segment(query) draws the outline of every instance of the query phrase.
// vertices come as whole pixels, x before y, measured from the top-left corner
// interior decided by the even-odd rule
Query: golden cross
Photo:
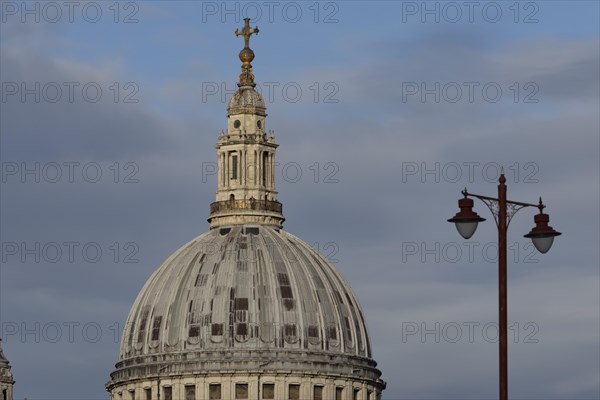
[[[251,35],[253,34],[257,34],[259,33],[259,29],[258,27],[252,28],[250,26],[250,18],[244,18],[245,23],[243,29],[241,30],[237,29],[234,34],[237,36],[243,35],[244,36],[245,44],[245,48],[249,48],[249,40]]]

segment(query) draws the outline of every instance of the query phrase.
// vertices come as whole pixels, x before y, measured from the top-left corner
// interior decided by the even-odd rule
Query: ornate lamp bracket
[[[497,226],[499,227],[499,213],[500,203],[498,199],[486,196],[483,196],[470,193],[466,189],[462,191],[463,195],[477,198],[483,202],[488,208],[494,217]],[[537,205],[507,200],[506,203],[506,227],[508,227],[512,219],[517,212],[523,208],[528,207],[540,207]]]
[[[497,226],[499,226],[499,201],[496,199],[485,198],[481,198],[478,196],[474,196],[481,200],[488,207],[490,211],[493,215]],[[507,201],[506,224],[507,229],[514,215],[521,209],[530,206],[524,204]]]
[[[531,207],[529,205],[525,205],[511,202],[507,200],[507,221],[506,225],[508,229],[508,227],[513,217],[517,212],[523,208],[527,207]]]

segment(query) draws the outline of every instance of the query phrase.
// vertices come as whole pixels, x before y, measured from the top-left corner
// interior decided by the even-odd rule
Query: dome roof
[[[254,114],[264,116],[266,116],[266,105],[261,95],[251,86],[246,86],[242,85],[239,90],[234,93],[230,99],[228,104],[227,111],[228,116],[238,114]]]
[[[141,291],[130,312],[121,345],[120,361],[163,353],[202,352],[212,353],[216,350],[247,351],[268,350],[319,353],[371,359],[371,351],[365,322],[359,305],[347,282],[316,250],[293,235],[275,227],[239,225],[211,230],[199,236],[175,252],[149,279]]]
[[[222,133],[216,148],[219,161],[216,200],[212,205],[209,220],[212,229],[183,246],[167,259],[146,282],[130,311],[121,342],[120,355],[106,387],[113,397],[123,398],[123,393],[153,395],[155,390],[164,390],[165,398],[176,396],[194,397],[197,389],[206,398],[250,398],[250,393],[258,399],[263,388],[263,398],[293,398],[313,392],[313,399],[324,398],[323,394],[347,390],[356,398],[377,398],[386,385],[373,359],[365,321],[358,302],[349,285],[333,266],[313,248],[293,235],[282,230],[282,206],[277,200],[274,166],[276,144],[272,131],[267,138],[264,131],[266,108],[263,98],[256,90],[250,62],[254,56],[248,45],[250,35],[259,31],[250,27],[246,17],[244,29],[235,33],[244,36],[246,46],[239,55],[243,63],[237,91],[230,98],[227,109],[228,122],[227,133]],[[243,396],[237,396],[238,384]]]

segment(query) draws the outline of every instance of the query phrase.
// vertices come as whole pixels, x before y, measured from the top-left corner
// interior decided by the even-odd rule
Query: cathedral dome
[[[121,345],[120,358],[115,374],[128,369],[155,364],[166,357],[181,369],[191,368],[205,372],[222,370],[251,371],[268,360],[275,369],[295,370],[318,369],[351,375],[358,367],[375,381],[380,374],[371,358],[370,344],[362,311],[350,287],[341,275],[313,248],[293,235],[274,227],[241,225],[213,229],[199,236],[175,252],[150,278],[142,289],[129,314]],[[223,361],[223,350],[238,356]]]
[[[250,86],[242,86],[239,90],[234,93],[230,99],[228,104],[227,111],[228,116],[239,114],[253,114],[262,116],[266,116],[266,106],[262,96]]]
[[[178,249],[152,275],[143,287],[130,311],[122,338],[119,359],[106,387],[112,399],[123,400],[149,399],[180,400],[212,399],[377,400],[386,385],[373,359],[365,321],[359,304],[349,285],[335,268],[311,246],[282,229],[283,216],[275,185],[275,143],[273,130],[266,135],[264,129],[266,110],[263,98],[254,88],[252,68],[247,58],[243,60],[238,91],[229,100],[227,131],[222,133],[216,146],[218,165],[216,200],[210,206],[210,230]],[[247,17],[244,28],[235,34],[244,36],[247,49],[250,35],[258,32],[258,28],[250,28]]]

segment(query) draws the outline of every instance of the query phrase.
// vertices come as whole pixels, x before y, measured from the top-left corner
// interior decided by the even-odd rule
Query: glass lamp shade
[[[554,237],[562,234],[556,231],[550,226],[548,225],[549,219],[548,215],[541,212],[535,216],[534,221],[537,225],[527,234],[523,236],[527,238],[531,238],[534,245],[539,252],[543,254],[547,252],[551,247],[553,243]]]
[[[459,233],[464,239],[468,239],[473,236],[478,226],[479,221],[475,220],[476,221],[459,221],[455,222],[455,224],[456,228]]]
[[[480,217],[476,212],[472,211],[473,205],[473,200],[465,197],[465,198],[458,200],[460,211],[452,218],[447,221],[453,223],[454,223],[460,235],[465,239],[472,237],[476,230],[479,222],[485,221],[485,219]]]
[[[554,237],[555,236],[547,236],[543,237],[532,237],[532,242],[538,251],[543,254],[547,252],[551,247],[553,243]]]

